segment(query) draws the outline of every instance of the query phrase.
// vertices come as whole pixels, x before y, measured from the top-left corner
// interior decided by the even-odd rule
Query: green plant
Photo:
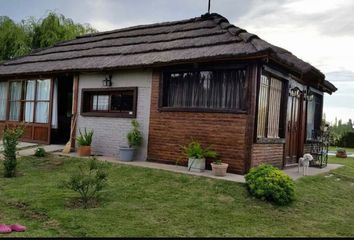
[[[127,137],[128,143],[130,148],[133,147],[138,147],[142,144],[143,138],[141,131],[139,129],[139,125],[138,121],[134,119],[134,120],[131,121],[132,127],[132,129],[128,132]]]
[[[192,140],[188,145],[184,146],[182,146],[182,152],[189,158],[201,159],[206,158],[216,158],[217,154],[216,151],[212,150],[211,150],[210,146],[203,148],[201,144],[197,141],[196,140]]]
[[[245,176],[247,188],[251,195],[257,198],[275,203],[277,205],[288,205],[294,200],[295,196],[295,187],[294,182],[289,176],[278,169],[270,165],[263,164],[259,166],[251,169],[249,173]]]
[[[77,141],[80,146],[91,146],[94,132],[93,130],[87,131],[85,127],[84,132],[84,134],[82,133],[80,129],[79,130],[80,136],[77,137]]]
[[[222,164],[222,160],[218,159],[214,160],[213,163],[217,165],[221,165]]]
[[[80,194],[80,199],[84,207],[87,208],[89,204],[92,200],[97,200],[100,192],[106,184],[108,174],[106,170],[106,163],[100,162],[93,157],[89,162],[84,165],[80,165],[77,170],[70,175],[69,180],[63,183],[63,186]]]
[[[46,152],[44,148],[40,147],[36,149],[34,155],[34,156],[39,157],[44,157],[46,154]]]
[[[6,128],[3,133],[4,160],[3,165],[4,163],[4,177],[14,177],[16,174],[17,161],[16,154],[16,150],[19,140],[23,134],[24,130],[23,126],[19,126],[21,127],[11,128]]]

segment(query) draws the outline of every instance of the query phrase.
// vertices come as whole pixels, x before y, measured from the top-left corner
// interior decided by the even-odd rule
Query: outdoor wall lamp
[[[314,96],[311,90],[307,90],[309,91],[305,91],[304,96],[307,101],[312,101],[314,97]]]
[[[297,87],[296,87],[290,90],[290,96],[295,97],[300,97],[301,93],[301,90]]]
[[[112,74],[106,74],[105,79],[103,81],[103,86],[107,87],[111,87],[112,85]]]

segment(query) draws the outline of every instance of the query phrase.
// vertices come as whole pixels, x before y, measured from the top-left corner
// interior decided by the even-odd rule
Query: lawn
[[[78,195],[58,187],[63,179],[67,179],[68,173],[74,171],[83,160],[66,158],[57,156],[50,156],[40,159],[30,157],[22,158],[19,162],[19,177],[12,179],[0,178],[0,223],[8,224],[17,222],[28,226],[28,231],[21,233],[12,233],[7,237],[45,237],[72,236],[76,237],[93,236],[314,236],[354,236],[354,190],[353,179],[347,177],[354,177],[354,158],[342,159],[330,158],[330,162],[345,164],[345,167],[335,170],[333,176],[324,176],[306,177],[296,182],[296,201],[289,207],[277,207],[250,197],[242,184],[143,168],[111,164],[108,186],[103,193],[100,207],[86,209],[69,207],[68,203]],[[0,175],[4,170],[0,165]]]

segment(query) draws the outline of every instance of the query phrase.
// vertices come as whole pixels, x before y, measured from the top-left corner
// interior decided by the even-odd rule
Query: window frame
[[[256,106],[255,124],[254,135],[255,143],[274,144],[281,144],[285,143],[286,133],[286,122],[287,104],[288,98],[287,100],[288,92],[289,80],[286,75],[271,68],[264,66],[264,67],[259,75],[257,82]],[[272,78],[274,78],[282,82],[282,87],[280,104],[279,127],[279,138],[268,138],[269,114],[270,105],[269,103],[270,99],[269,97]],[[261,75],[267,76],[268,81],[269,79],[268,98],[267,109],[265,127],[265,133],[266,137],[258,137],[258,127],[259,105],[259,98],[261,83]]]
[[[138,87],[120,87],[116,88],[85,88],[81,89],[81,92],[80,113],[82,116],[93,117],[100,117],[123,118],[136,118],[137,114],[137,107],[138,91]],[[133,114],[131,114],[124,112],[112,111],[111,108],[111,97],[115,92],[119,92],[120,91],[133,91]],[[109,97],[109,103],[108,110],[106,111],[98,111],[100,110],[93,111],[92,108],[91,99],[92,95],[108,95]],[[90,98],[89,103],[85,101],[85,94],[89,94]],[[89,111],[86,111],[85,107],[87,107],[87,104],[89,104]]]
[[[53,93],[53,78],[48,77],[46,78],[39,78],[17,79],[13,79],[8,81],[7,105],[6,114],[6,119],[5,121],[10,123],[23,122],[26,124],[37,125],[51,125],[52,106],[53,102],[52,103]],[[37,104],[42,102],[43,103],[48,103],[48,114],[47,123],[36,122],[36,112]],[[40,80],[45,80],[49,81],[49,96],[48,100],[37,100],[37,96],[38,82]],[[20,100],[11,100],[11,84],[14,82],[21,82],[21,95]],[[19,120],[10,120],[11,102],[20,102],[20,107]],[[35,84],[34,99],[32,100],[26,100],[27,82],[35,80]],[[25,111],[25,106],[27,102],[33,104],[32,122],[25,122]]]
[[[313,101],[315,101],[316,96],[320,99],[320,116],[316,115],[316,113],[319,114],[319,113],[316,112],[316,108],[314,110],[314,123],[313,121],[314,129],[312,130],[319,131],[321,128],[321,122],[323,114],[324,98],[324,94],[316,89],[312,88],[313,87],[308,87],[307,90],[307,92],[311,91],[313,95],[314,96],[312,101],[310,101],[306,100],[306,113],[305,136],[305,142],[309,142],[313,141],[312,131],[311,134],[311,138],[308,138],[307,134],[308,132],[308,115],[309,103]],[[319,116],[320,120],[319,123],[316,120],[316,116],[318,118]],[[316,126],[316,122],[317,123],[320,125],[318,126]]]
[[[223,113],[244,114],[248,114],[249,106],[249,79],[248,79],[250,75],[249,71],[249,67],[245,64],[237,63],[230,63],[232,64],[216,65],[211,66],[209,65],[192,67],[190,66],[182,67],[176,66],[178,67],[173,67],[162,69],[160,73],[159,85],[159,89],[158,110],[160,112],[185,112],[208,113]],[[245,110],[235,109],[206,108],[202,108],[178,107],[171,107],[163,106],[164,92],[164,78],[165,74],[179,73],[190,72],[216,71],[220,71],[222,70],[245,70],[245,94],[244,98],[246,102],[245,103]]]

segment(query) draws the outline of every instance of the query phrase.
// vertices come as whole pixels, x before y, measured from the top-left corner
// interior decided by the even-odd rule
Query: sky
[[[310,63],[319,69],[326,75],[326,79],[332,82],[339,89],[333,95],[325,95],[324,111],[328,121],[334,122],[335,118],[342,119],[344,123],[350,118],[354,119],[354,0],[211,0],[211,12],[216,12],[224,16],[233,24],[259,36],[272,44],[285,48],[298,57]],[[109,30],[136,25],[178,20],[200,16],[207,11],[208,0],[0,0],[0,15],[8,16],[17,22],[32,15],[37,18],[45,17],[50,10],[61,13],[79,23],[88,23],[99,31]]]

